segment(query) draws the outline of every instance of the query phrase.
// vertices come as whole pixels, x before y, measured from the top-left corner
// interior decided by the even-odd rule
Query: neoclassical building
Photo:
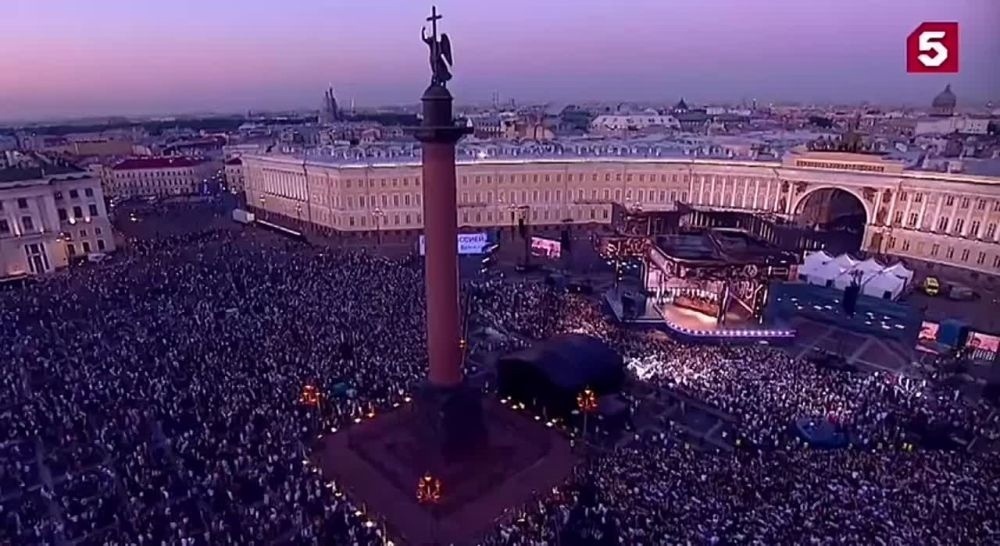
[[[862,248],[872,252],[941,263],[990,274],[1000,274],[1000,178],[914,170],[878,155],[831,152],[798,151],[787,153],[782,161],[739,161],[668,157],[541,157],[459,160],[459,225],[468,230],[512,226],[522,217],[534,226],[577,226],[609,224],[614,204],[651,210],[674,210],[679,203],[722,210],[748,211],[795,221],[841,192],[851,195],[866,219]],[[356,162],[272,155],[251,155],[243,158],[247,203],[261,217],[337,235],[363,234],[377,229],[405,234],[418,232],[422,227],[421,172],[419,161]]]

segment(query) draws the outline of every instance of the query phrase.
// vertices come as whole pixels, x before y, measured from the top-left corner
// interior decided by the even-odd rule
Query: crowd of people
[[[328,482],[308,459],[316,438],[332,428],[348,427],[362,413],[387,408],[403,399],[425,375],[423,275],[420,259],[391,260],[366,253],[316,247],[253,229],[216,229],[193,233],[168,232],[133,240],[110,260],[59,273],[33,286],[0,292],[0,343],[6,349],[0,383],[0,544],[314,544],[385,545],[388,539],[381,521]],[[679,390],[734,416],[748,444],[763,448],[710,454],[686,447],[673,431],[639,431],[633,440],[586,458],[566,485],[520,509],[516,518],[503,521],[483,543],[509,546],[546,544],[789,543],[960,544],[996,542],[1000,537],[996,505],[1000,498],[1000,464],[994,454],[904,449],[899,443],[907,422],[943,422],[992,438],[1000,426],[988,408],[927,386],[902,390],[880,375],[837,376],[770,349],[689,346],[618,327],[605,319],[599,305],[583,296],[562,294],[540,283],[477,279],[464,286],[471,325],[486,334],[469,348],[482,353],[505,352],[561,332],[582,332],[605,339],[629,361],[643,361],[656,372],[648,380],[657,388]],[[801,415],[834,417],[859,439],[857,447],[830,453],[808,449],[788,435],[789,421]],[[319,409],[302,401],[305,387],[312,386],[325,398]]]

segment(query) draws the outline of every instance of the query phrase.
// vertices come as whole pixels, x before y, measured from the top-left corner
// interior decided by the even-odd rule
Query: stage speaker
[[[857,303],[860,293],[860,286],[856,283],[852,283],[847,287],[845,288],[844,292],[842,305],[845,312],[848,316],[854,316],[856,309]]]
[[[953,319],[949,319],[940,322],[937,335],[937,341],[942,344],[957,349],[964,348],[968,341],[970,331],[968,324],[962,321]]]

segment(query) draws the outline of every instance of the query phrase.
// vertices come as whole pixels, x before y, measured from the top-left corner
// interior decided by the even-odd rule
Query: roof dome
[[[950,84],[932,100],[932,107],[936,109],[954,109],[958,100],[953,92],[951,92]]]

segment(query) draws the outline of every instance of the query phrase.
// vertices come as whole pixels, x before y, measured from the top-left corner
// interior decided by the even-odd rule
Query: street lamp
[[[265,200],[266,200],[264,195],[261,195],[259,198],[261,213],[264,214],[266,213],[265,204]]]
[[[583,425],[583,438],[586,442],[587,431],[588,414],[596,411],[598,405],[596,395],[591,389],[587,388],[577,395],[577,406],[582,413],[584,418]]]
[[[300,230],[302,226],[301,214],[302,208],[302,207],[301,203],[296,203],[295,207],[296,211],[297,219],[297,224],[299,228]]]
[[[380,247],[382,245],[381,228],[381,221],[384,216],[384,212],[379,208],[375,208],[372,213],[373,218],[375,222],[376,233],[377,237],[377,243]]]

